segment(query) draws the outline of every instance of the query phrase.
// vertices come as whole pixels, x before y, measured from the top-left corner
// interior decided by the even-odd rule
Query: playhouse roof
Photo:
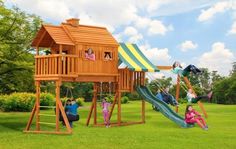
[[[135,71],[155,72],[158,72],[159,70],[158,68],[149,61],[141,51],[136,44],[128,44],[120,43],[118,50],[119,57],[122,62],[126,64],[129,69]]]
[[[72,45],[79,43],[95,44],[112,45],[118,46],[119,45],[112,35],[109,32],[106,28],[102,27],[83,25],[82,25],[78,23],[79,19],[71,19],[66,21],[68,22],[66,23],[62,23],[62,24],[58,26],[50,25],[43,25],[37,34],[32,43],[32,46],[46,47],[50,47],[51,43],[52,45],[52,40],[57,44]]]

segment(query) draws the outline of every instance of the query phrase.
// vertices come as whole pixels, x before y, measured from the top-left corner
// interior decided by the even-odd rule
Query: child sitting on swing
[[[185,122],[189,124],[193,124],[196,123],[204,130],[208,130],[208,126],[207,126],[205,121],[198,112],[193,109],[192,105],[187,105],[185,115]]]
[[[109,111],[109,107],[111,104],[110,103],[106,101],[106,98],[103,98],[102,105],[101,103],[104,120],[104,124],[106,125],[106,128],[110,127]]]
[[[194,74],[200,74],[203,72],[195,66],[191,64],[187,66],[187,67],[183,69],[179,62],[177,61],[175,61],[173,65],[173,67],[172,72],[176,74],[178,74],[185,77],[191,72]]]
[[[169,92],[169,88],[163,88],[165,89],[160,91],[162,92],[160,92],[155,96],[159,98],[158,99],[162,100],[163,101],[168,104],[171,104],[173,106],[178,106],[179,105],[177,101]]]
[[[77,121],[79,120],[79,116],[77,110],[79,106],[78,105],[76,102],[77,101],[73,98],[70,99],[72,100],[68,99],[67,102],[69,104],[66,104],[65,109],[66,114],[69,122],[70,126],[73,127],[73,121]]]
[[[199,100],[204,99],[208,99],[208,101],[210,101],[212,97],[212,91],[206,95],[202,96],[197,96],[193,93],[192,89],[189,89],[187,93],[187,99],[189,103],[197,103]]]

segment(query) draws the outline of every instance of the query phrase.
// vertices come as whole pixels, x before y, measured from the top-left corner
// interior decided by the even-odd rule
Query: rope
[[[155,80],[153,76],[152,75],[147,73],[148,76],[153,80],[154,80],[153,82],[156,84],[163,93],[167,94],[169,93],[166,93],[162,87],[162,85],[157,81],[155,81]]]
[[[68,87],[67,86],[66,96],[68,99],[68,94],[70,91],[70,98],[73,97],[72,89]]]
[[[186,85],[180,80],[180,85],[184,90],[187,94],[188,90],[188,89]]]

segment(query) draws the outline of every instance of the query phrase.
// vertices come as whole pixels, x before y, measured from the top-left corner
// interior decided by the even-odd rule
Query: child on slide
[[[208,99],[208,101],[210,101],[212,97],[212,91],[206,95],[202,96],[197,96],[193,93],[192,89],[189,89],[187,93],[187,99],[189,103],[197,103],[199,100],[204,99]]]
[[[163,101],[168,104],[171,104],[173,106],[178,106],[178,102],[176,100],[169,92],[169,88],[165,88],[165,89],[156,95],[156,97],[159,97],[157,98]]]
[[[191,72],[194,74],[200,74],[203,72],[195,66],[191,64],[187,66],[187,67],[183,69],[179,62],[177,61],[175,61],[173,65],[173,67],[172,72],[176,74],[178,74],[185,77],[186,76]]]
[[[192,105],[187,105],[185,115],[185,122],[189,124],[192,124],[196,123],[204,130],[208,130],[208,127],[205,121],[198,112],[193,109]]]
[[[104,119],[104,123],[106,126],[106,128],[110,127],[109,112],[109,106],[112,105],[108,102],[107,102],[105,98],[103,98],[102,104],[101,107],[102,105],[102,110]]]

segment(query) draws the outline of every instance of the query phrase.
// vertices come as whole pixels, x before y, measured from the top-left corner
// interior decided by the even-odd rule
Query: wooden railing
[[[72,76],[78,74],[78,56],[72,55],[66,55],[54,54],[52,55],[47,55],[39,56],[35,56],[35,74],[37,77],[42,76],[53,76],[57,75],[66,76]]]
[[[132,72],[128,69],[119,69],[119,77],[120,75],[119,80],[120,86],[120,90],[125,91],[130,91],[132,84],[131,86],[132,80],[131,82],[132,77],[132,73],[134,72]]]
[[[145,72],[130,71],[129,69],[119,69],[119,78],[120,90],[124,92],[131,92],[136,89],[135,88],[135,87],[141,85],[145,85]]]
[[[135,71],[137,72],[133,72],[133,76],[134,84],[133,83],[134,86],[145,85],[145,72],[139,72]]]

